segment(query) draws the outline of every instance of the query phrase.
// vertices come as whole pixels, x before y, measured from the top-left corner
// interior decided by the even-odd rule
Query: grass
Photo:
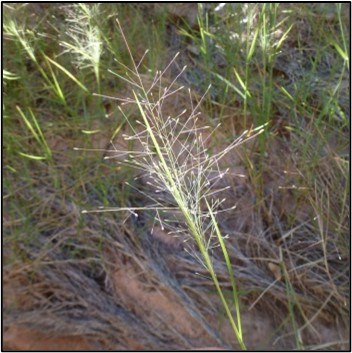
[[[349,45],[346,5],[227,4],[214,6],[198,5],[198,29],[171,18],[165,6],[156,12],[153,6],[67,4],[62,7],[22,4],[4,4],[3,140],[4,184],[4,234],[6,271],[15,278],[29,271],[32,282],[17,290],[25,294],[34,282],[42,291],[56,277],[78,298],[85,298],[80,288],[102,282],[101,272],[108,278],[112,259],[105,254],[110,251],[143,267],[141,271],[173,290],[201,327],[221,345],[237,346],[234,340],[225,342],[209,326],[206,319],[212,309],[204,292],[216,289],[222,305],[240,346],[250,348],[251,330],[247,329],[243,317],[249,307],[267,313],[275,322],[275,342],[278,346],[300,349],[344,345],[344,338],[319,337],[319,324],[325,320],[347,325],[348,314],[349,206]],[[177,259],[190,273],[170,271],[171,254],[155,254],[147,234],[153,222],[147,208],[155,208],[163,227],[174,231],[185,240],[189,253],[179,252]],[[123,316],[122,322],[139,332],[138,338],[152,349],[163,347],[165,339],[149,336],[146,328],[134,326],[132,317]],[[40,322],[39,327],[49,329],[34,308],[43,306],[55,311],[55,302],[40,302],[39,296],[28,300],[33,306],[23,317],[26,323]],[[85,273],[76,289],[62,278],[63,265],[77,263],[68,273]],[[175,347],[190,347],[181,334],[169,325],[164,332]],[[180,54],[165,72],[157,71],[169,64],[171,43],[178,43]],[[95,210],[101,206],[103,211],[120,208],[120,212],[80,214],[79,210]],[[101,327],[107,341],[114,342],[107,325]],[[66,320],[52,332],[69,332]],[[259,131],[264,123],[266,132],[237,145]],[[58,290],[53,296],[75,305]],[[269,263],[280,265],[281,278],[275,281],[277,267]],[[116,20],[118,15],[125,33],[123,38]],[[94,333],[94,317],[87,320]],[[192,288],[192,296],[185,291],[186,286]],[[142,175],[131,167],[143,168]],[[15,314],[6,317],[14,323]],[[93,289],[96,300],[101,295]],[[189,68],[180,74],[185,63]],[[227,176],[219,177],[228,168]]]
[[[162,115],[162,107],[165,102],[184,87],[174,88],[172,84],[167,87],[157,87],[161,95],[156,99],[151,92],[155,85],[159,85],[171,61],[165,69],[155,74],[152,87],[144,87],[138,68],[141,63],[135,64],[131,73],[126,79],[137,91],[133,90],[134,98],[119,99],[127,104],[136,104],[143,119],[140,124],[144,130],[141,132],[134,131],[136,135],[124,137],[128,140],[137,140],[142,146],[140,153],[131,157],[124,162],[128,165],[132,165],[150,176],[149,184],[160,193],[166,192],[171,195],[174,200],[176,210],[180,211],[184,219],[185,231],[179,224],[174,233],[182,231],[190,233],[202,256],[201,262],[208,271],[215,285],[236,337],[242,349],[246,349],[243,339],[239,305],[239,297],[237,293],[235,278],[226,247],[215,217],[216,211],[223,201],[208,197],[217,193],[212,189],[225,172],[215,170],[218,176],[214,177],[214,167],[217,168],[222,156],[228,153],[234,148],[244,142],[243,137],[249,133],[246,131],[228,147],[224,150],[212,156],[207,155],[205,143],[194,122],[197,116],[197,108],[201,101],[191,112],[185,123],[181,123],[180,119],[185,110],[176,118],[165,119]],[[210,246],[210,239],[216,237],[220,244],[231,280],[236,311],[236,324],[221,288],[209,253]],[[158,217],[160,211],[171,208],[166,203],[149,196],[153,204],[144,209],[155,209]],[[119,23],[120,29],[133,63],[135,62],[123,31]],[[176,153],[174,148],[176,144],[181,144],[181,150]],[[204,200],[206,204],[206,210],[202,211],[201,204]],[[165,219],[161,216],[159,219],[162,229]],[[132,123],[121,110],[130,125]],[[135,208],[130,208],[131,213],[135,213]],[[122,151],[116,150],[117,155]]]

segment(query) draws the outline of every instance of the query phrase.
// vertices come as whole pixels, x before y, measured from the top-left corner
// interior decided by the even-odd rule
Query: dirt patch
[[[66,336],[55,336],[48,334],[46,334],[42,331],[38,331],[16,326],[12,326],[4,332],[3,340],[4,350],[37,351],[93,351],[97,348],[84,337],[78,335]]]
[[[189,339],[193,339],[205,335],[201,328],[197,326],[197,323],[183,305],[179,301],[177,297],[166,287],[157,286],[153,285],[149,285],[141,280],[143,273],[139,274],[135,272],[131,266],[126,266],[121,269],[116,271],[113,275],[112,283],[113,282],[115,291],[120,301],[134,313],[145,318],[152,326],[157,326],[158,330],[164,330],[164,325],[170,325],[183,336]],[[154,322],[158,316],[161,320],[157,323]]]

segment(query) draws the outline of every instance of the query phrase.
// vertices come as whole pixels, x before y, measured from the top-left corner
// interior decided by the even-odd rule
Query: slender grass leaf
[[[57,67],[63,72],[72,80],[80,87],[85,91],[88,92],[90,91],[84,86],[86,85],[83,84],[73,75],[66,69],[61,65],[50,58],[44,54],[43,54],[46,59],[51,63]]]

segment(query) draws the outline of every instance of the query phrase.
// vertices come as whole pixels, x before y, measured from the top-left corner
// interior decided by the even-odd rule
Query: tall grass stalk
[[[179,74],[168,87],[162,88],[161,80],[166,71],[176,59],[177,55],[163,71],[156,71],[151,87],[146,87],[139,72],[139,64],[135,63],[123,31],[118,21],[118,23],[125,43],[133,64],[133,70],[129,69],[128,79],[131,83],[133,88],[133,98],[115,98],[125,105],[136,105],[142,120],[137,122],[138,127],[133,126],[132,120],[119,108],[133,131],[133,135],[125,135],[125,141],[134,140],[143,147],[138,151],[123,151],[116,149],[116,153],[105,158],[120,158],[120,162],[134,167],[144,172],[148,183],[153,191],[151,195],[146,195],[153,203],[144,209],[154,209],[158,220],[163,228],[167,227],[178,234],[190,235],[199,251],[202,257],[195,254],[209,273],[225,310],[236,338],[241,348],[246,349],[243,336],[240,312],[240,301],[233,269],[226,249],[226,245],[216,218],[217,214],[227,209],[219,209],[226,199],[221,199],[216,196],[219,192],[226,190],[229,186],[223,187],[216,190],[215,186],[223,180],[227,171],[222,171],[219,162],[223,156],[245,141],[250,139],[262,132],[262,128],[255,129],[253,135],[246,131],[223,150],[212,155],[208,154],[206,145],[210,140],[212,132],[204,139],[203,134],[209,127],[197,127],[197,121],[199,117],[197,110],[205,95],[185,118],[186,111],[182,111],[177,117],[163,117],[163,106],[166,101],[185,88],[175,87],[177,78],[181,75],[185,68]],[[226,299],[214,268],[210,251],[214,246],[214,242],[218,242],[228,270],[233,290],[233,300],[236,311],[236,318],[231,311],[231,306]],[[176,224],[162,216],[171,209],[167,204],[172,203],[171,211],[180,214],[182,221]],[[129,208],[131,213],[137,215],[135,208]],[[126,210],[126,208],[117,208],[104,210]],[[152,94],[158,91],[158,97]]]
[[[243,86],[245,87],[244,106],[244,126],[247,126],[247,120],[248,100],[252,98],[252,97],[248,88],[249,86],[249,74],[250,64],[256,47],[260,26],[254,27],[253,21],[254,22],[258,4],[253,6],[247,5],[248,7],[246,17],[246,46],[245,69],[245,75],[244,82]],[[241,83],[240,76],[234,68],[236,76]],[[250,39],[252,34],[252,40],[248,40]]]

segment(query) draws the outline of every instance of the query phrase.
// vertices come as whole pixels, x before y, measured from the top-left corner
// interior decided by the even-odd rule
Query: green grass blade
[[[39,144],[41,144],[41,142],[40,138],[38,134],[35,130],[30,121],[29,121],[24,113],[19,106],[16,106],[17,111],[19,112],[23,120],[30,131],[38,143]]]
[[[43,54],[46,60],[47,60],[51,63],[57,67],[64,73],[81,88],[86,92],[89,93],[89,91],[85,85],[83,84],[73,75],[66,69],[61,65],[44,54]]]
[[[254,36],[252,40],[252,42],[247,55],[247,64],[250,61],[254,53],[257,40],[259,32],[260,27],[258,26],[255,31]]]
[[[58,97],[65,106],[66,106],[66,100],[63,92],[58,81],[54,72],[49,62],[48,63],[47,61],[48,65],[52,79],[52,88]]]
[[[50,148],[47,143],[43,133],[33,112],[29,107],[29,111],[31,115],[32,119],[40,137],[42,147],[44,148],[46,155],[50,158],[52,157],[52,153]]]
[[[206,267],[210,274],[213,282],[217,290],[219,296],[223,305],[229,320],[232,328],[235,334],[237,340],[240,345],[241,349],[246,350],[246,347],[242,338],[242,334],[241,334],[239,329],[234,322],[232,314],[227,302],[220,285],[217,278],[216,274],[213,268],[212,263],[210,259],[209,254],[204,247],[199,249],[201,250],[200,251],[204,259],[204,260]]]
[[[346,60],[347,65],[349,65],[349,57],[348,55],[335,40],[331,40],[331,44],[335,47],[336,50],[343,59],[345,62]]]
[[[32,156],[32,160],[33,159],[47,159],[45,158],[51,159],[52,157],[52,153],[50,148],[47,143],[45,138],[40,127],[34,114],[30,108],[29,111],[33,122],[32,124],[18,105],[16,108],[20,114],[27,127],[30,131],[33,136],[38,143],[40,147],[44,150],[46,157],[40,158],[41,157],[33,158],[37,156]],[[32,155],[26,155],[29,158],[28,156]]]
[[[101,132],[101,130],[99,129],[97,130],[81,130],[82,133],[89,135],[95,134]]]
[[[236,311],[237,321],[237,327],[240,339],[243,341],[242,332],[242,327],[240,313],[239,301],[239,297],[237,288],[233,271],[230,259],[228,254],[227,249],[222,236],[216,220],[212,209],[206,199],[206,202],[210,217],[216,233],[226,264],[229,273],[230,279],[232,285],[234,301]]]
[[[235,68],[234,67],[234,72],[236,76],[237,79],[245,92],[245,96],[246,94],[248,98],[251,98],[251,95],[247,87],[247,86],[241,78],[239,74]]]
[[[293,27],[293,23],[281,37],[279,41],[275,44],[276,49],[279,49],[280,48],[282,44],[288,36],[289,33]]]
[[[241,92],[242,91],[238,88],[231,82],[225,78],[218,74],[214,72],[212,72],[212,74],[222,81],[227,84],[228,87],[232,88],[235,92],[239,94],[242,99],[245,100],[246,96],[245,93]]]
[[[37,156],[28,154],[21,152],[17,152],[22,156],[30,159],[37,160],[45,160],[48,159],[44,156]]]

